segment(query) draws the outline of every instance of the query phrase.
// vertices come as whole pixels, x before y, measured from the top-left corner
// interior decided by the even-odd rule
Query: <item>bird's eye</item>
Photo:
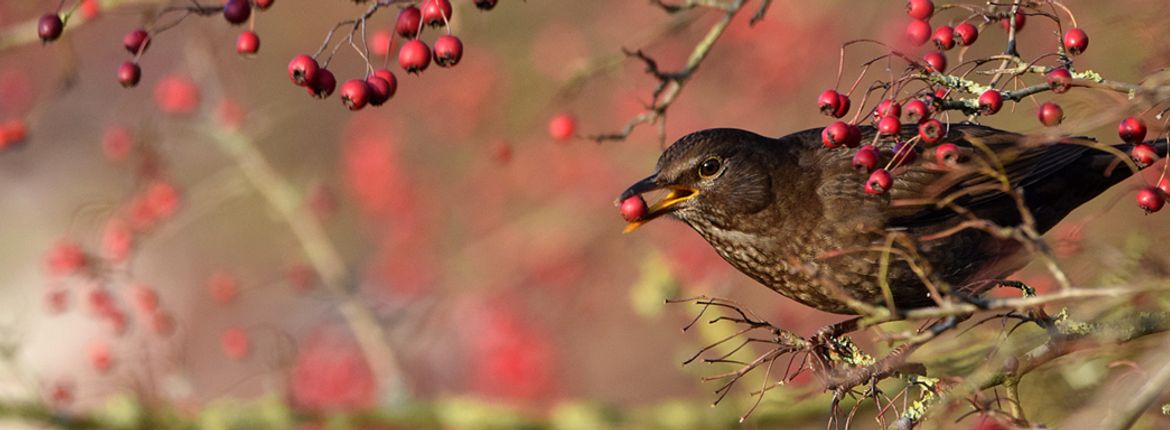
[[[698,168],[698,172],[701,178],[708,179],[718,174],[721,169],[721,161],[716,157],[710,157],[703,161]]]

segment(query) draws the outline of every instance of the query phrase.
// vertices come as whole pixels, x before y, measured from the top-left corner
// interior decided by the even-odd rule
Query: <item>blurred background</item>
[[[255,19],[262,45],[256,58],[241,58],[233,48],[239,31],[218,17],[192,17],[156,36],[140,62],[144,75],[138,88],[121,89],[113,71],[131,56],[120,45],[123,34],[144,24],[164,1],[100,0],[86,6],[87,19],[52,45],[29,40],[0,47],[0,121],[24,121],[28,138],[0,151],[0,354],[0,398],[14,405],[46,404],[51,414],[97,413],[111,422],[136,422],[153,409],[212,428],[309,425],[373,428],[464,428],[538,426],[565,428],[768,428],[782,422],[822,429],[828,410],[817,380],[806,375],[766,398],[756,416],[735,424],[752,402],[746,385],[712,409],[714,384],[699,379],[730,368],[680,362],[731,328],[711,325],[680,333],[696,312],[694,305],[664,305],[663,299],[708,294],[740,300],[765,319],[804,336],[843,318],[810,310],[770,292],[730,268],[695,234],[678,221],[656,222],[626,236],[613,200],[626,186],[650,173],[663,146],[654,127],[640,127],[624,141],[597,144],[583,136],[617,131],[647,103],[656,82],[621,49],[642,49],[667,70],[678,69],[719,14],[707,10],[670,15],[646,1],[501,0],[495,10],[480,13],[468,0],[456,0],[451,30],[463,40],[466,54],[456,67],[409,76],[388,60],[399,80],[398,94],[384,106],[349,113],[335,96],[315,101],[287,79],[286,64],[295,54],[314,53],[333,24],[359,15],[368,7],[341,0],[279,0]],[[900,39],[907,21],[902,0],[875,1],[775,1],[762,23],[749,27],[750,5],[734,22],[666,115],[665,141],[708,127],[738,127],[776,136],[828,123],[813,105],[818,93],[835,85],[840,43],[857,38]],[[1130,203],[1137,182],[1128,182],[1079,211],[1049,236],[1074,282],[1098,285],[1157,275],[1169,262],[1153,245],[1170,239],[1165,213],[1145,216]],[[1134,82],[1170,64],[1164,4],[1156,0],[1068,1],[1093,42],[1077,64],[1115,80]],[[10,37],[58,6],[53,0],[0,2],[0,27]],[[1064,103],[1068,123],[1122,103],[1114,96],[1075,90]],[[1040,129],[1031,101],[985,122],[1022,133]],[[1090,395],[1038,399],[1037,414],[1057,424]],[[1056,29],[1038,18],[1023,31],[1038,33],[1019,48],[1026,59],[1051,49]],[[344,47],[330,65],[339,81],[365,76],[362,59]],[[549,121],[558,114],[572,117],[576,137],[563,142],[549,136]],[[972,51],[987,55],[1003,49],[1004,33],[990,26]],[[856,77],[858,64],[882,52],[861,46],[847,55],[845,83]],[[1074,131],[1114,142],[1115,121],[1083,125]],[[368,34],[392,28],[393,7],[368,21]],[[1037,267],[1020,275],[1042,290],[1051,282]],[[30,407],[0,408],[8,416],[40,416]],[[47,425],[13,420],[0,422],[7,429]],[[1105,372],[1084,390],[1109,382]],[[370,419],[369,410],[398,418]]]

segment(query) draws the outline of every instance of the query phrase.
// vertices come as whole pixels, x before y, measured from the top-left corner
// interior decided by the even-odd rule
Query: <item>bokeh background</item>
[[[0,347],[0,398],[10,402],[42,401],[68,413],[98,412],[127,420],[155,407],[214,427],[258,404],[260,419],[293,420],[285,412],[322,413],[408,410],[407,427],[475,428],[484,423],[551,423],[560,427],[763,428],[785,421],[822,429],[827,411],[813,378],[800,377],[791,389],[765,399],[762,414],[735,425],[752,400],[742,386],[717,408],[708,407],[715,386],[699,378],[728,369],[680,362],[727,329],[705,327],[679,332],[695,313],[692,305],[663,305],[663,298],[708,294],[738,299],[775,324],[805,335],[842,317],[812,311],[770,292],[730,268],[681,222],[656,222],[626,236],[613,200],[624,187],[649,173],[663,145],[653,127],[638,128],[626,141],[593,143],[585,135],[616,131],[647,102],[655,81],[620,50],[643,49],[668,70],[679,67],[718,14],[709,11],[670,15],[642,0],[502,0],[493,12],[476,11],[469,0],[456,0],[452,28],[467,48],[459,66],[407,77],[389,60],[399,79],[399,93],[383,107],[349,113],[335,97],[319,102],[288,82],[285,65],[294,54],[314,52],[335,22],[355,17],[367,7],[342,0],[281,0],[256,18],[261,54],[246,60],[233,51],[238,31],[218,17],[192,18],[156,37],[140,62],[144,77],[138,88],[122,89],[113,78],[116,66],[130,57],[121,46],[121,35],[145,22],[165,1],[100,0],[96,16],[53,44],[20,43],[0,49],[0,120],[25,120],[29,138],[0,152]],[[666,142],[705,127],[739,127],[775,136],[828,123],[812,103],[821,91],[834,86],[840,43],[857,38],[898,39],[907,23],[902,1],[775,1],[764,20],[752,28],[742,12],[667,113]],[[1051,235],[1075,283],[1100,283],[1104,272],[1121,279],[1167,268],[1166,256],[1142,251],[1169,238],[1166,213],[1144,216],[1131,202],[1135,183],[1127,183],[1076,213]],[[1170,64],[1165,7],[1157,0],[1069,1],[1093,42],[1077,63],[1113,79],[1133,81]],[[255,181],[232,148],[254,148],[276,175],[293,218],[321,226],[345,273],[342,288],[325,288],[300,236]],[[54,0],[0,2],[0,26],[9,37],[57,5]],[[368,310],[394,359],[373,365],[348,310],[352,305]],[[88,257],[91,276],[53,276],[49,267],[63,243],[76,243]],[[1064,101],[1069,123],[1121,103],[1116,97],[1075,93]],[[1040,129],[1029,101],[986,122],[1023,133]],[[1051,49],[1055,28],[1036,19],[1021,50],[1026,57]],[[340,80],[363,76],[362,59],[345,47],[330,66]],[[558,113],[574,117],[578,139],[554,141],[547,124]],[[988,55],[1001,49],[1004,33],[988,27],[975,50]],[[880,54],[870,47],[847,54],[846,82],[856,76],[856,64]],[[1116,139],[1111,121],[1076,130],[1109,141]],[[1074,407],[1055,403],[1040,411],[1056,423]],[[390,28],[395,11],[375,14],[368,31]],[[141,310],[143,288],[157,293],[158,310]],[[1042,289],[1048,280],[1040,269],[1029,268],[1023,276]],[[322,419],[331,425],[363,426],[356,421]],[[155,212],[143,227],[134,211]]]

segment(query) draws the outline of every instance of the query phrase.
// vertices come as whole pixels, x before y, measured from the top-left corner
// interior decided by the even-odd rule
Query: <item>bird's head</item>
[[[668,190],[666,196],[651,204],[644,216],[629,223],[624,231],[629,232],[662,215],[669,214],[693,225],[697,222],[726,227],[740,215],[755,213],[768,206],[772,200],[771,158],[775,148],[768,148],[777,141],[747,131],[735,129],[708,129],[684,136],[669,147],[660,157],[654,173],[631,186],[620,195],[619,202],[636,195],[659,190]]]

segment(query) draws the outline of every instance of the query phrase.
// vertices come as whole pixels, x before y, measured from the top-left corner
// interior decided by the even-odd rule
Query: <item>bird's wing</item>
[[[1084,138],[1069,138],[1032,141],[1018,134],[976,125],[957,125],[952,127],[945,141],[958,145],[964,161],[955,167],[943,167],[928,151],[916,162],[895,170],[895,184],[890,193],[891,204],[887,210],[888,227],[909,228],[937,223],[965,211],[1002,223],[1019,217],[1016,202],[1004,191],[1021,189],[1026,194],[1029,188],[1044,181],[1092,151],[1091,140]]]

